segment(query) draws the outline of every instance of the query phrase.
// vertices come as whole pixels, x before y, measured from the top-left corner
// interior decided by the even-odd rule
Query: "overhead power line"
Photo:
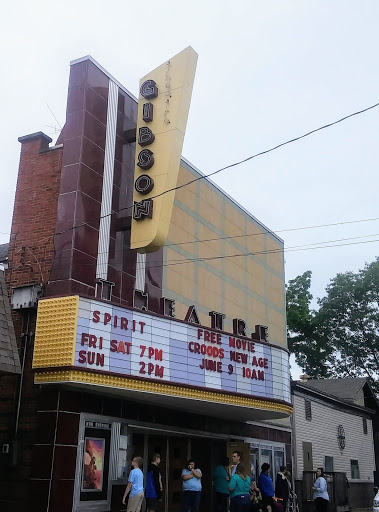
[[[379,106],[379,102],[366,108],[347,115],[337,120],[312,130],[304,134],[281,143],[273,147],[255,154],[244,159],[228,165],[217,170],[211,173],[202,175],[190,181],[167,190],[150,198],[153,199],[160,197],[163,195],[185,187],[193,183],[207,178],[228,169],[242,164],[263,155],[274,151],[284,146],[302,139],[315,133],[340,123],[350,118],[366,112]],[[51,236],[65,233],[88,224],[86,222],[68,229]],[[133,204],[127,207],[121,208],[117,213],[133,208]],[[116,211],[102,216],[99,219],[113,215]],[[55,117],[49,106],[47,105],[54,117]],[[48,236],[43,239],[49,238]]]
[[[378,234],[367,235],[316,242],[309,244],[298,245],[285,248],[279,248],[250,252],[243,252],[236,254],[211,256],[207,257],[201,257],[174,259],[161,263],[155,264],[149,264],[149,269],[154,268],[159,268],[191,263],[237,258],[249,256],[253,256],[268,255],[282,253],[303,251],[328,248],[354,245],[378,242],[379,239],[369,240],[363,240],[356,242],[350,242],[353,240],[375,236],[379,236]],[[96,266],[96,261],[94,257],[94,262],[79,264],[79,266]],[[71,254],[66,254],[63,256],[57,258],[60,259],[71,258]],[[107,253],[107,251],[98,254],[98,255]],[[139,268],[137,264],[135,268]],[[338,243],[340,242],[347,242],[345,243]]]
[[[307,137],[315,133],[340,123],[350,118],[366,112],[379,106],[379,102],[359,111],[354,112],[343,117],[337,120],[312,130],[304,134],[281,143],[273,147],[255,154],[244,159],[228,165],[208,174],[202,175],[186,183],[177,186],[162,192],[161,193],[151,197],[150,199],[154,199],[162,196],[166,194],[180,189],[199,181],[210,177],[223,171],[242,164],[261,156],[274,151],[282,147]],[[118,210],[121,211],[132,208],[132,205]],[[103,216],[104,217],[109,216],[110,214]]]

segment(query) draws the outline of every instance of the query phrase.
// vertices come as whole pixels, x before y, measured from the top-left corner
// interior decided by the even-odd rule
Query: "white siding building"
[[[365,508],[370,502],[372,506],[375,464],[373,421],[376,411],[366,406],[363,392],[358,392],[359,386],[361,391],[367,379],[327,379],[323,380],[310,380],[291,383],[294,409],[293,418],[293,435],[294,473],[298,488],[302,486],[302,500],[309,500],[309,482],[314,475],[303,473],[315,471],[319,467],[323,467],[325,472],[330,473],[330,479],[337,478],[336,473],[344,473],[347,479],[340,475],[338,481],[345,485],[346,479],[349,483],[345,490],[349,500],[349,508]],[[356,396],[341,398],[333,395],[333,391],[344,390],[340,392],[348,394],[349,385],[351,394]],[[371,397],[370,405],[376,402],[375,397]],[[307,485],[300,483],[307,480]]]

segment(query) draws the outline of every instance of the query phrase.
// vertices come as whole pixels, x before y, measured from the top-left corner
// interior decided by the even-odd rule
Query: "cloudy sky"
[[[0,243],[8,242],[20,149],[17,137],[41,130],[56,140],[56,132],[64,123],[70,61],[89,54],[136,96],[140,77],[189,45],[198,52],[199,58],[183,155],[203,172],[208,173],[379,102],[378,42],[379,1],[374,0],[260,0],[207,0],[144,2],[127,0],[47,2],[22,0],[3,6],[0,55],[3,72],[0,84],[2,109],[1,137],[2,177],[0,191]],[[312,291],[315,297],[322,296],[329,279],[339,272],[361,268],[377,256],[379,249],[379,220],[355,222],[378,217],[379,107],[278,150],[216,175],[213,179],[242,205],[285,240],[287,281],[308,269],[313,271]],[[289,248],[321,242],[339,247],[302,250]],[[297,228],[338,223],[346,223],[322,228],[293,230]]]

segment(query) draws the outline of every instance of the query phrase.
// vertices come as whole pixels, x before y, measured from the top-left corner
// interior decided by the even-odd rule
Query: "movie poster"
[[[83,467],[82,489],[80,490],[87,492],[101,492],[103,489],[104,454],[105,452],[105,439],[103,438],[85,437],[84,442]]]

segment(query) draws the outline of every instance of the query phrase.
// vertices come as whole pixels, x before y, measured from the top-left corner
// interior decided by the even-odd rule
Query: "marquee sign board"
[[[189,47],[141,79],[138,106],[137,133],[133,201],[133,212],[131,234],[131,248],[143,252],[153,252],[165,244],[171,217],[175,192],[163,193],[176,187],[184,138],[189,109],[197,60],[197,53]]]
[[[123,308],[94,300],[75,296],[40,301],[39,308],[33,366],[35,369],[67,366],[71,368],[83,369],[115,375],[196,388],[249,397],[258,397],[290,403],[289,353],[278,347],[214,329],[136,310]],[[70,301],[70,311],[66,305]]]

